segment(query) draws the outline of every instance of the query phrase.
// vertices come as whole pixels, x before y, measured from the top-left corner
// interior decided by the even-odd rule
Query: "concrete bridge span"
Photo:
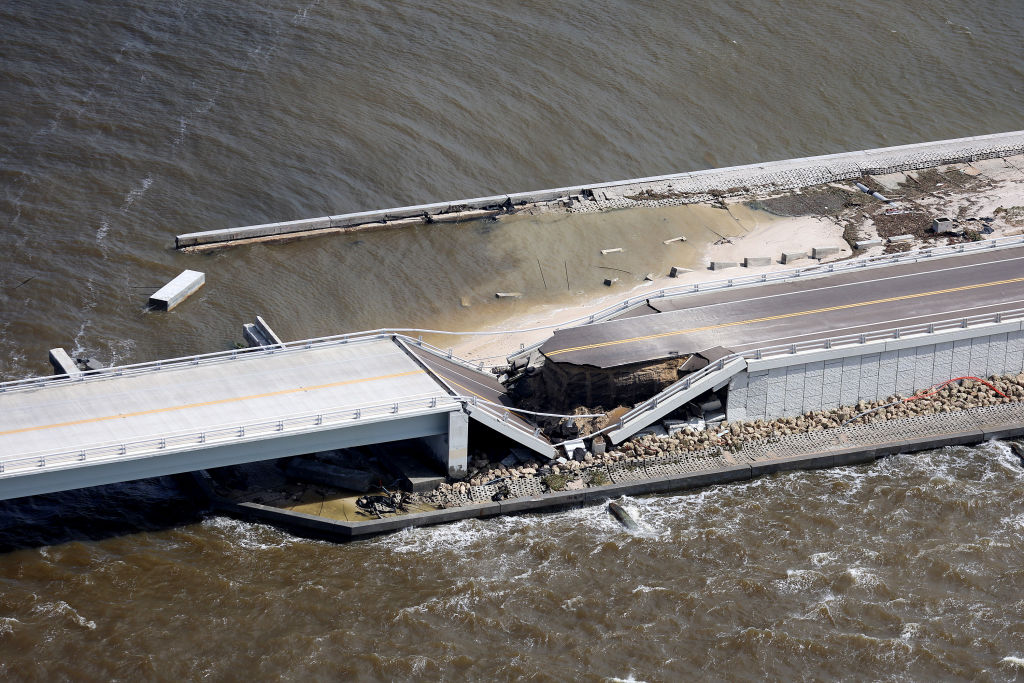
[[[553,447],[530,423],[504,408],[505,398],[495,378],[424,344],[392,335],[373,335],[323,339],[115,368],[54,378],[37,378],[0,384],[0,500],[348,447],[416,438],[424,439],[451,477],[462,477],[466,471],[470,419],[476,420],[545,455],[553,454]]]

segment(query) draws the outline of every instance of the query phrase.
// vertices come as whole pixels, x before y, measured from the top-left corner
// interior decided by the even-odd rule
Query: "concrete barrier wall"
[[[423,221],[429,216],[497,208],[510,202],[515,205],[564,201],[572,211],[594,211],[625,206],[647,206],[653,202],[634,202],[625,198],[648,187],[688,196],[654,203],[665,204],[693,202],[710,191],[746,191],[769,188],[790,189],[857,177],[864,173],[879,174],[1024,153],[1024,130],[987,135],[801,158],[616,181],[584,184],[565,187],[314,218],[183,234],[176,237],[176,248],[317,230],[338,229],[373,223],[386,223],[398,220]],[[572,201],[573,196],[591,198],[595,201]]]
[[[770,419],[796,416],[813,410],[826,410],[854,404],[861,400],[879,400],[895,394],[907,396],[916,391],[959,376],[984,377],[995,374],[1015,374],[1024,371],[1024,332],[1021,321],[973,328],[759,360],[749,360],[747,370],[738,374],[730,381],[727,405],[728,420]]]

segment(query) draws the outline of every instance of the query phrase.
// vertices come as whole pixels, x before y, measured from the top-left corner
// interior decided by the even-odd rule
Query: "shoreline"
[[[593,504],[603,504],[618,497],[679,492],[719,484],[732,483],[783,471],[802,469],[819,469],[870,463],[887,456],[951,446],[971,446],[987,441],[1022,437],[1024,433],[1019,404],[1013,417],[1001,421],[997,415],[966,412],[959,416],[969,423],[968,428],[934,429],[928,436],[896,439],[890,436],[872,440],[869,434],[860,445],[838,435],[830,435],[809,444],[805,435],[782,437],[774,442],[768,456],[756,462],[727,464],[702,470],[613,483],[579,490],[560,491],[500,501],[472,503],[464,506],[358,522],[341,521],[252,502],[234,502],[215,493],[205,472],[192,473],[214,511],[245,521],[269,524],[299,535],[333,541],[351,541],[418,526],[428,526],[470,519],[482,519],[515,514],[546,512]],[[899,431],[901,420],[889,423]],[[919,420],[914,426],[921,431]]]
[[[887,203],[859,191],[853,181],[809,186],[799,190],[763,196],[740,196],[705,204],[728,212],[745,233],[726,237],[702,248],[695,268],[675,278],[664,272],[626,291],[615,291],[578,305],[535,304],[528,310],[480,331],[508,331],[500,336],[463,336],[446,343],[455,354],[472,361],[505,357],[546,338],[554,329],[603,310],[617,302],[670,287],[780,271],[862,257],[872,257],[965,240],[961,235],[938,235],[927,231],[934,217],[953,216],[963,226],[976,226],[977,235],[990,239],[1024,234],[1024,156],[945,165],[869,178],[883,191],[893,195]],[[770,265],[712,270],[708,264],[716,261],[742,264],[745,258],[770,260]],[[836,196],[848,204],[830,212],[806,213],[806,207],[817,200],[836,202]],[[751,206],[781,206],[784,211],[795,205],[803,215],[777,215]],[[895,193],[900,187],[922,188],[922,179],[930,183],[910,198]],[[815,247],[838,250],[819,260],[811,257]],[[805,258],[783,261],[782,254],[805,253]],[[893,230],[915,229],[908,235],[892,235]],[[544,330],[517,332],[546,325]],[[851,241],[869,245],[857,248]],[[949,181],[935,180],[934,173]]]
[[[472,469],[469,481],[444,484],[427,494],[411,494],[406,503],[414,510],[360,521],[317,515],[256,500],[245,500],[215,491],[218,486],[207,472],[192,473],[214,510],[240,519],[268,523],[297,533],[335,540],[351,540],[416,526],[425,526],[461,520],[549,510],[605,502],[621,496],[666,493],[745,480],[785,470],[822,468],[869,463],[887,455],[1024,436],[1024,374],[965,379],[964,384],[947,383],[932,392],[922,390],[909,397],[896,397],[776,420],[725,423],[673,431],[651,429],[607,453],[576,452],[542,467],[533,462],[515,466],[492,463]]]

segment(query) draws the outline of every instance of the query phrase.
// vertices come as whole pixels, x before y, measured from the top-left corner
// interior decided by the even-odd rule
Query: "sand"
[[[480,332],[501,331],[497,334],[454,338],[448,341],[455,354],[466,359],[483,360],[486,365],[502,365],[506,355],[547,338],[556,328],[573,324],[580,318],[599,312],[628,298],[656,292],[660,289],[807,266],[850,258],[854,251],[844,238],[844,221],[851,222],[862,240],[878,237],[871,217],[889,207],[900,207],[899,201],[886,205],[876,200],[864,210],[847,211],[838,217],[818,216],[778,216],[749,208],[746,197],[726,201],[726,207],[736,224],[736,235],[725,235],[714,243],[704,245],[702,263],[717,261],[743,262],[746,257],[770,257],[773,264],[761,267],[740,267],[717,271],[698,269],[674,279],[665,275],[639,285],[626,292],[619,290],[577,306],[537,305],[524,314],[508,318],[500,327]],[[915,209],[925,208],[930,215],[963,219],[993,217],[991,239],[1024,233],[1024,160],[1022,156],[937,167],[938,172],[957,171],[982,182],[979,187],[959,188],[952,183],[938,185],[927,196],[915,198]],[[779,263],[782,252],[810,252],[815,247],[838,247],[840,252],[831,257],[819,260],[808,258],[785,264]],[[908,181],[908,175],[917,177],[931,169],[875,177],[878,184],[892,194]],[[917,239],[907,245],[911,249],[924,248],[945,242]],[[885,245],[860,251],[859,257],[883,254]],[[856,187],[850,182],[833,184],[856,196]]]

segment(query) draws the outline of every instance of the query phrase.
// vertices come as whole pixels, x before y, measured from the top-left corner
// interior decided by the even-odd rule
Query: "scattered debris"
[[[620,253],[625,250],[622,248],[612,248],[608,249],[602,249],[600,254],[605,255],[615,253]]]

